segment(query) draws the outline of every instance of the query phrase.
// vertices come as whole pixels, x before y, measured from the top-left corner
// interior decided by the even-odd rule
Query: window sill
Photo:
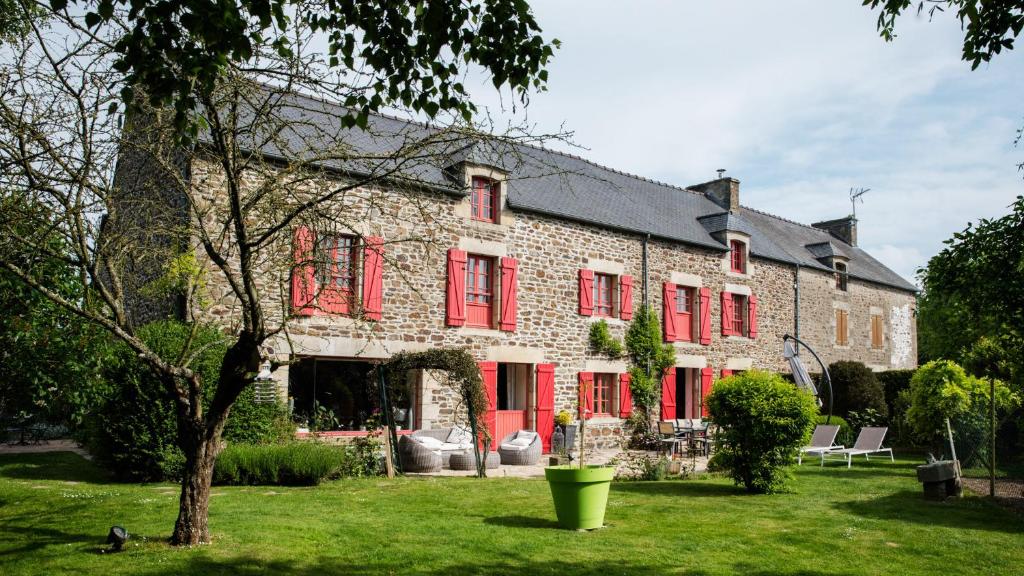
[[[742,342],[752,342],[753,340],[746,336],[742,336],[731,335],[723,337],[725,341]]]
[[[619,424],[623,423],[623,419],[610,415],[596,415],[587,421],[588,425],[596,425]]]
[[[626,321],[616,317],[612,316],[603,316],[593,315],[589,317],[589,323],[595,323],[603,320],[610,326],[621,326],[625,325]]]
[[[726,272],[726,276],[730,278],[747,280],[751,279],[752,274],[749,272],[736,272],[730,269]]]
[[[698,341],[675,341],[671,343],[676,347],[683,348],[701,348],[705,346],[701,345]]]
[[[474,336],[482,336],[499,337],[505,334],[510,334],[514,332],[504,332],[498,329],[472,326],[463,326],[461,327],[456,327],[461,335],[462,334]]]

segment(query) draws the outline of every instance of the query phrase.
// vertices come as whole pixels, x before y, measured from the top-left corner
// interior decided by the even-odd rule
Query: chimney
[[[689,186],[689,189],[703,193],[708,198],[723,208],[731,212],[735,212],[740,208],[739,197],[739,191],[740,181],[734,178],[723,176],[724,170],[719,170],[720,178],[700,184]]]
[[[829,232],[834,237],[843,241],[852,246],[857,246],[857,219],[851,215],[843,218],[819,222],[812,224],[813,227]]]

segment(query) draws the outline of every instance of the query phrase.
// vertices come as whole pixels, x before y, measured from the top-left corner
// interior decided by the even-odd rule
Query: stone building
[[[293,361],[273,375],[297,413],[312,414],[316,406],[328,408],[336,435],[357,435],[376,402],[363,380],[369,365],[402,350],[465,346],[480,361],[498,437],[518,428],[538,429],[549,443],[554,413],[564,409],[575,413],[580,403],[594,411],[590,423],[597,445],[617,443],[630,408],[627,362],[599,356],[588,349],[590,324],[603,319],[620,340],[632,316],[645,300],[663,321],[663,337],[676,348],[676,365],[662,380],[661,417],[701,417],[702,400],[718,377],[747,369],[789,371],[781,353],[783,334],[795,334],[813,346],[826,362],[856,359],[879,371],[916,365],[915,287],[857,247],[856,221],[850,217],[807,226],[740,205],[740,181],[727,177],[683,188],[619,172],[570,155],[526,146],[517,147],[515,162],[479,143],[470,143],[447,155],[445,164],[420,176],[432,185],[413,190],[361,189],[345,196],[343,209],[363,215],[343,229],[321,230],[303,223],[293,227],[292,266],[266,266],[263,299],[286,319],[287,335],[274,344],[272,353]],[[428,374],[411,375],[408,393],[399,399],[401,424],[408,429],[450,426],[458,409],[454,396]],[[230,290],[212,273],[199,317],[225,325],[237,312]],[[195,158],[184,169],[194,186],[220,189],[218,166]],[[370,121],[375,134],[401,133],[404,123],[381,115]],[[387,146],[387,138],[378,137],[372,146]]]

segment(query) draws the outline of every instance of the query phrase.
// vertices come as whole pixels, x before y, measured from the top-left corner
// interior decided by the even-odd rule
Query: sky
[[[850,214],[850,188],[871,188],[857,207],[859,245],[908,280],[943,247],[942,241],[979,218],[1000,216],[1024,189],[1024,175],[1016,166],[1024,160],[1024,145],[1014,147],[1017,131],[1024,123],[1024,54],[1012,50],[973,71],[960,59],[962,32],[953,15],[906,16],[897,23],[897,40],[886,44],[875,30],[876,15],[856,0],[684,1],[537,0],[531,4],[545,35],[563,42],[549,68],[549,91],[534,95],[525,109],[482,80],[469,84],[475,100],[500,120],[529,123],[538,132],[572,131],[572,145],[556,142],[550,145],[612,168],[677,185],[690,185],[714,179],[719,168],[741,181],[741,204],[806,224]]]

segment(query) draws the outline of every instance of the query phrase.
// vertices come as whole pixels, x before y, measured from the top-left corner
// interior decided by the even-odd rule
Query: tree
[[[655,402],[658,385],[666,370],[675,365],[675,350],[673,346],[662,341],[661,327],[656,314],[649,306],[641,305],[629,327],[625,336],[625,343],[630,362],[630,386],[632,400],[649,427],[651,410]]]
[[[880,10],[877,23],[878,30],[888,42],[896,38],[895,29],[896,19],[908,10],[915,10],[919,15],[927,9],[930,17],[947,9],[955,11],[964,31],[963,60],[971,63],[973,70],[1004,50],[1013,50],[1014,41],[1024,28],[1024,2],[1017,0],[1004,0],[981,2],[970,0],[864,0],[863,5]]]
[[[173,543],[189,545],[210,541],[207,519],[214,460],[223,447],[222,434],[231,406],[272,354],[266,343],[288,341],[290,309],[282,300],[292,266],[308,264],[308,254],[291,252],[292,232],[299,224],[320,229],[353,231],[366,246],[360,226],[365,212],[395,201],[430,218],[428,166],[435,171],[468,143],[484,141],[507,150],[532,137],[507,134],[484,137],[466,118],[473,109],[458,79],[468,66],[479,65],[497,85],[525,93],[542,85],[551,46],[537,35],[527,4],[517,1],[421,3],[412,12],[396,3],[289,2],[222,4],[167,1],[122,3],[103,0],[76,12],[56,3],[45,28],[30,19],[28,35],[0,47],[0,186],[46,207],[46,218],[30,212],[3,218],[1,234],[21,251],[61,259],[83,289],[75,296],[63,294],[38,270],[0,252],[0,268],[63,309],[111,333],[147,364],[174,400],[178,444],[186,458]],[[210,285],[224,287],[220,298],[229,313],[223,327],[230,337],[213,392],[193,364],[197,351],[190,339],[177,357],[163,358],[138,335],[143,321],[170,312],[152,306],[177,302],[195,331]],[[408,105],[436,117],[435,127],[388,121],[383,129],[369,114],[375,109]],[[421,236],[395,239],[430,249],[449,231],[438,226]],[[353,140],[387,142],[376,150],[358,149]],[[324,39],[333,50],[327,59],[318,48]],[[124,97],[131,105],[125,116],[116,113]],[[67,247],[67,253],[51,249],[53,237]],[[324,102],[355,104],[342,110]],[[277,36],[263,37],[272,24]],[[237,26],[219,26],[234,17]]]

